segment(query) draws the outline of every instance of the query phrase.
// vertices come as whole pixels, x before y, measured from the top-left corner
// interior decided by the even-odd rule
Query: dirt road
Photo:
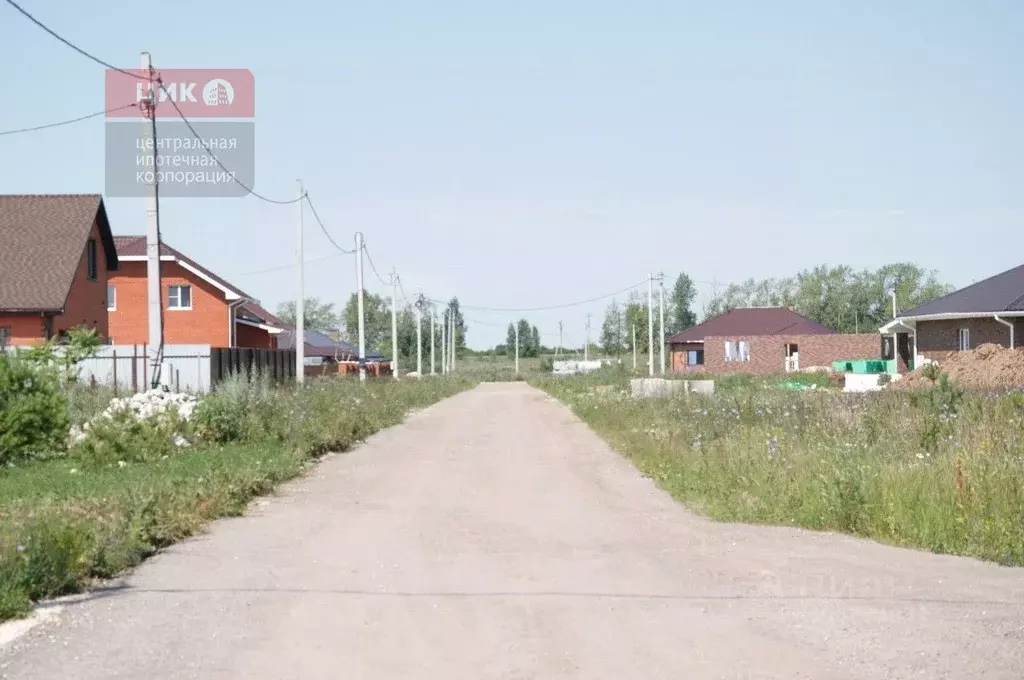
[[[784,529],[715,524],[693,516],[642,477],[559,404],[523,384],[485,385],[411,417],[405,425],[380,434],[350,454],[330,458],[283,494],[256,505],[248,517],[217,523],[210,533],[160,554],[127,579],[63,609],[0,651],[0,676],[19,680],[96,679],[381,680],[652,679],[1005,678],[1024,678],[1024,571],[888,547],[843,537]]]

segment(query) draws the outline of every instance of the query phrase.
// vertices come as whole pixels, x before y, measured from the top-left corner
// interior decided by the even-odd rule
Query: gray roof
[[[908,317],[943,314],[949,315],[1024,311],[1024,264],[961,289],[930,302],[900,313],[900,317]]]
[[[66,195],[0,195],[0,311],[59,312],[63,309],[94,222],[98,222],[103,251],[108,270],[117,270],[118,259],[102,199],[99,194],[70,194]]]
[[[304,330],[306,355],[341,359],[358,356],[358,349],[346,341],[335,341],[324,333],[312,330]],[[291,328],[282,332],[278,339],[278,347],[284,349],[290,349],[294,347],[295,330]],[[383,359],[383,355],[378,352],[366,349],[366,359],[377,360]]]

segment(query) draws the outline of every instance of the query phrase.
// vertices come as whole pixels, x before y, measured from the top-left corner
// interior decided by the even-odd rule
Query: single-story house
[[[320,365],[324,363],[332,363],[358,361],[358,348],[343,340],[332,339],[328,334],[308,329],[304,331],[304,351],[307,365]],[[294,349],[296,330],[290,327],[279,336],[279,348],[286,349]],[[367,362],[380,362],[384,360],[382,353],[367,349],[365,353]]]
[[[877,357],[879,353],[878,336],[873,334],[841,334],[786,307],[734,308],[668,338],[672,372],[685,372],[777,374],[812,367],[826,367],[839,360]]]
[[[101,339],[108,340],[107,289],[108,277],[118,271],[119,261],[103,200],[99,194],[71,195],[0,195],[0,351],[9,346],[30,345],[60,336],[73,327],[84,326],[94,329]]]
[[[923,359],[937,359],[949,352],[967,350],[989,342],[1011,348],[1018,348],[1024,329],[1024,264],[899,314],[891,321],[879,329],[883,340],[883,357],[897,358],[900,369],[905,370],[919,364]]]
[[[166,243],[162,243],[160,251],[162,305],[165,344],[207,344],[214,347],[272,349],[277,347],[277,337],[286,327],[282,321],[261,307],[256,299]],[[148,342],[147,263],[145,236],[114,236],[120,269],[109,277],[107,294],[110,336],[116,344],[144,344]]]

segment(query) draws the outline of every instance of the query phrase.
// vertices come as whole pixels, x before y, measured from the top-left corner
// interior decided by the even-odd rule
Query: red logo
[[[124,69],[139,76],[137,80],[113,69],[108,69],[105,74],[105,98],[108,118],[129,118],[141,116],[141,107],[132,105],[149,99],[151,88],[155,91],[157,118],[177,118],[179,114],[175,107],[187,118],[254,118],[254,79],[251,71],[244,69],[165,69],[155,71],[159,82],[150,83],[148,74],[138,69]]]

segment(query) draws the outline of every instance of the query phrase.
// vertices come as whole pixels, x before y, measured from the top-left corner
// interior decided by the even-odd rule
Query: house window
[[[5,352],[10,343],[11,333],[11,327],[0,327],[0,352]]]
[[[704,350],[689,350],[687,353],[687,365],[692,366],[703,365],[704,361]]]
[[[98,275],[97,260],[97,244],[95,239],[89,239],[87,243],[87,277],[91,280],[96,280]]]
[[[725,351],[725,360],[729,362],[735,361],[746,362],[750,360],[749,343],[745,341],[727,341],[724,343]]]
[[[115,286],[109,285],[107,287],[107,311],[116,311],[116,290]]]
[[[187,310],[192,308],[191,291],[191,286],[187,285],[170,285],[168,288],[168,309],[176,309]]]
[[[969,329],[963,328],[959,330],[959,351],[966,351],[970,349],[970,342]]]

